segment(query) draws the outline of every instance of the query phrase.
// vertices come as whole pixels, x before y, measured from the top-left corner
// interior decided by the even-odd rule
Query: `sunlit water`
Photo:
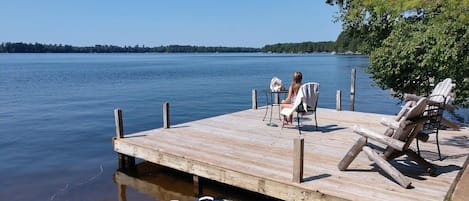
[[[319,107],[335,108],[336,90],[342,90],[343,108],[348,109],[351,69],[357,68],[356,101],[356,111],[393,114],[400,110],[399,101],[390,97],[388,92],[375,87],[369,77],[364,71],[368,64],[368,58],[364,56],[314,54],[302,55],[252,54],[0,54],[0,179],[1,183],[0,198],[7,200],[118,200],[118,190],[112,178],[117,166],[116,154],[112,148],[111,139],[115,134],[113,110],[120,107],[123,111],[125,133],[129,133],[162,127],[162,103],[169,100],[171,109],[171,123],[175,124],[251,108],[251,89],[268,89],[271,77],[277,76],[288,86],[293,71],[302,71],[304,82],[315,81],[320,83]],[[155,198],[128,188],[126,200],[151,200]],[[222,197],[233,197],[232,192],[228,191]]]

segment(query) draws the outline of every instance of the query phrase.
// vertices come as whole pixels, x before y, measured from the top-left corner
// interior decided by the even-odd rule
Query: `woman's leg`
[[[291,113],[288,118],[284,115],[283,114],[284,120],[284,124],[292,124],[292,119],[293,115]],[[293,104],[280,104],[280,107],[281,109],[286,108],[292,108],[293,106]]]

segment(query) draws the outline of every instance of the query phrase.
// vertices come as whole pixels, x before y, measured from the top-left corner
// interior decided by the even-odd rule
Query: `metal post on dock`
[[[170,124],[169,109],[169,102],[164,102],[163,105],[163,127],[167,129],[168,128],[170,128]]]
[[[254,89],[252,91],[252,109],[256,109],[258,108],[257,103],[257,91],[258,90]]]
[[[133,170],[135,167],[135,158],[124,154],[118,153],[118,163],[119,169],[124,170]],[[118,108],[114,110],[115,121],[116,131],[116,138],[114,139],[120,139],[124,138],[123,120],[122,115],[122,110]]]
[[[298,136],[300,137],[294,139],[293,146],[293,176],[292,181],[297,183],[301,183],[303,180],[303,175],[304,147],[304,139],[302,136]]]
[[[341,111],[341,90],[337,90],[336,95],[336,109],[337,111]]]
[[[353,68],[351,74],[351,85],[350,98],[350,102],[351,106],[350,104],[351,109],[349,110],[353,111],[355,110],[354,106],[355,102],[355,87],[356,83],[355,85],[356,77],[356,70],[357,69]]]

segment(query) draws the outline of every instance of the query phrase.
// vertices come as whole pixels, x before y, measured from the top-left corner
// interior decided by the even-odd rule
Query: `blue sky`
[[[261,47],[267,44],[290,42],[321,41],[335,40],[342,29],[340,22],[334,24],[333,19],[337,15],[338,7],[327,5],[324,0],[171,0],[45,0],[0,0],[0,42],[35,42],[51,44],[67,44],[79,46],[86,46],[98,44],[159,46],[176,44],[183,45]]]

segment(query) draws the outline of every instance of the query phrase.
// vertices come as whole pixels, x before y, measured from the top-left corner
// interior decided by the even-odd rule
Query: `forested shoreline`
[[[263,48],[241,47],[226,47],[218,46],[214,47],[183,45],[174,45],[151,47],[137,45],[133,46],[102,45],[86,46],[77,46],[58,44],[26,43],[22,42],[6,42],[0,43],[0,53],[213,53],[217,52],[224,53],[250,53],[254,52],[277,53],[316,53],[321,52],[354,53],[358,51],[359,42],[350,38],[349,35],[342,32],[335,41],[306,42],[296,43],[282,43],[265,45]]]
[[[0,44],[0,52],[7,53],[190,53],[201,52],[199,53],[210,52],[260,52],[259,48],[233,47],[211,47],[199,46],[179,45],[175,45],[152,47],[141,46],[137,45],[133,46],[124,46],[124,47],[113,45],[100,45],[80,47],[76,46],[57,44],[24,43],[21,42],[13,43],[8,42]]]

